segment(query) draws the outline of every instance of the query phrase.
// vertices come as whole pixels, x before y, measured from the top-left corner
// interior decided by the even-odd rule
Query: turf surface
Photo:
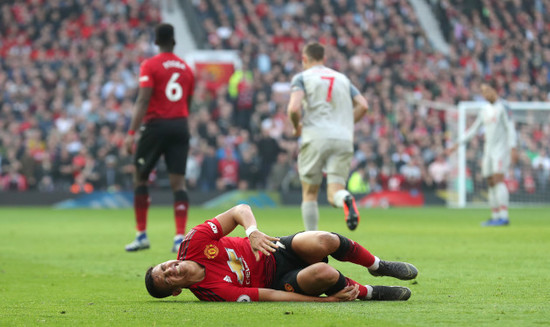
[[[412,289],[412,297],[408,302],[298,303],[200,303],[188,290],[178,297],[161,300],[150,298],[144,288],[143,277],[147,266],[175,257],[170,251],[174,227],[171,209],[153,207],[150,212],[148,234],[153,248],[137,253],[125,253],[123,248],[133,237],[133,215],[131,210],[56,210],[48,208],[0,208],[0,326],[39,325],[149,326],[154,325],[233,326],[483,326],[547,326],[550,321],[550,208],[511,209],[512,224],[508,227],[482,228],[479,223],[489,214],[486,209],[451,210],[446,208],[361,210],[362,220],[357,230],[351,233],[346,229],[341,210],[322,207],[320,229],[339,232],[359,242],[383,259],[408,261],[416,265],[421,273],[415,281],[400,281],[386,277],[374,278],[361,267],[331,259],[331,263],[346,275],[360,282],[378,285],[403,285]],[[303,228],[298,207],[277,209],[254,209],[261,230],[272,235],[287,235]],[[215,215],[217,211],[191,207],[189,225],[195,225]],[[234,234],[244,236],[244,231],[238,230]]]

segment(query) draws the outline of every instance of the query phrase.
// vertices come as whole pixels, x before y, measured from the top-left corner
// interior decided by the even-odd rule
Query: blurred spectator
[[[201,166],[201,171],[200,175],[199,180],[200,189],[205,192],[210,191],[216,190],[216,182],[218,174],[218,161],[213,147],[206,144],[202,146],[202,150],[204,154],[203,160]]]
[[[404,185],[403,183],[404,188],[411,190],[419,190],[422,182],[422,175],[420,167],[417,164],[417,160],[413,158],[408,161],[405,165],[401,166],[400,172],[404,179]]]
[[[267,185],[266,189],[273,191],[280,191],[285,180],[287,175],[292,167],[288,153],[283,151],[278,153],[276,161],[273,165],[267,179]]]
[[[238,186],[239,174],[238,176],[239,168],[239,164],[235,157],[231,148],[227,148],[225,152],[225,156],[218,161],[218,174],[219,178],[217,183],[218,189],[223,190],[230,190],[234,189]]]
[[[255,146],[249,146],[241,151],[241,157],[242,159],[239,165],[239,169],[238,173],[239,179],[239,189],[242,190],[256,189],[258,182],[260,170],[260,163],[258,158],[256,155],[257,150]]]
[[[261,164],[257,184],[241,173],[239,180],[247,180],[248,188],[266,187],[267,177],[280,151],[285,151],[293,162],[297,152],[288,145],[296,143],[284,133],[288,123],[280,111],[287,103],[290,77],[301,69],[300,46],[310,40],[320,40],[327,48],[327,65],[347,75],[369,99],[370,111],[355,127],[356,150],[353,165],[367,159],[369,184],[373,190],[386,188],[392,164],[401,168],[411,156],[416,158],[424,180],[431,177],[436,185],[440,184],[430,168],[438,150],[445,146],[447,131],[444,112],[407,103],[408,97],[448,103],[479,98],[479,84],[485,81],[495,81],[500,96],[511,101],[548,101],[550,93],[550,37],[548,33],[550,6],[547,1],[474,1],[452,0],[430,1],[450,46],[449,55],[438,53],[432,49],[409,2],[404,0],[318,1],[197,0],[192,2],[207,37],[202,41],[205,48],[236,50],[242,59],[243,75],[226,88],[208,89],[206,76],[198,79],[191,110],[198,120],[191,135],[198,135],[198,140],[190,146],[201,168],[196,187],[202,190],[215,190],[218,162],[212,154],[218,137],[239,136],[244,128],[249,131],[245,144],[256,144],[259,150],[252,154],[252,162]],[[122,178],[121,188],[131,189],[131,159],[120,147],[132,113],[139,62],[156,54],[150,27],[160,21],[160,2],[156,0],[128,1],[87,0],[71,1],[35,1],[9,0],[0,3],[0,177],[7,176],[12,163],[19,162],[19,172],[28,178],[28,189],[40,188],[47,175],[56,190],[69,190],[75,179],[74,159],[84,147],[102,168],[108,155],[115,155]],[[520,191],[532,190],[530,178],[541,186],[550,184],[546,169],[534,168],[532,160],[543,150],[549,152],[550,123],[533,119],[519,125],[523,149],[527,155],[514,172],[521,186]],[[467,164],[475,181],[482,137],[475,143],[473,139],[467,150]],[[233,142],[237,161],[245,162],[239,140]],[[106,188],[107,184],[99,180],[98,188]],[[269,139],[261,130],[267,125]],[[402,177],[393,169],[397,182]]]
[[[5,191],[11,191],[9,190],[18,191],[23,191],[27,190],[27,182],[25,177],[20,173],[19,174],[20,164],[17,162],[15,162],[10,165],[6,174],[0,178],[0,183],[1,189]]]
[[[450,166],[442,152],[438,153],[436,158],[429,166],[428,170],[434,184],[437,189],[445,189],[446,187],[447,179],[449,175],[450,171]]]
[[[348,191],[354,194],[361,194],[368,193],[370,190],[368,182],[368,177],[365,162],[361,162],[357,167],[357,168],[350,176],[347,186]]]
[[[93,192],[94,188],[92,184],[86,181],[86,177],[84,174],[80,173],[75,176],[75,180],[73,184],[72,184],[70,188],[70,192],[74,194],[85,193],[89,193]]]
[[[260,173],[259,180],[263,188],[267,186],[267,181],[268,177],[271,172],[271,168],[276,161],[278,155],[280,151],[279,143],[269,134],[270,130],[266,128],[262,128],[262,133],[257,143],[258,152],[261,163]]]

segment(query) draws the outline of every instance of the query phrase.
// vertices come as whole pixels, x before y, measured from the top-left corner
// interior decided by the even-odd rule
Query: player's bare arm
[[[353,98],[354,110],[354,122],[358,122],[367,112],[369,108],[368,101],[363,95],[359,94]]]
[[[288,116],[293,126],[293,135],[298,138],[301,134],[302,125],[301,121],[301,117],[302,101],[306,93],[302,90],[296,90],[291,93],[289,103],[287,109]]]
[[[288,292],[270,289],[262,288],[258,288],[259,294],[259,301],[266,301],[298,302],[337,302],[352,301],[356,299],[359,293],[358,285],[353,286],[348,286],[343,289],[337,293],[330,296],[325,297],[321,297],[304,295],[292,292]]]
[[[135,132],[138,128],[141,123],[146,112],[153,92],[153,88],[149,88],[139,87],[138,94],[135,105],[135,110],[132,116],[132,119],[130,125],[129,132],[125,138],[124,145],[129,153],[133,153],[134,135]]]
[[[480,111],[476,119],[472,125],[466,130],[464,135],[462,139],[458,140],[457,141],[454,145],[450,147],[445,150],[445,154],[448,156],[452,154],[453,152],[457,150],[460,145],[469,141],[475,134],[483,124],[482,112]]]
[[[251,209],[248,205],[242,204],[236,206],[217,216],[216,218],[221,226],[224,236],[229,234],[235,229],[237,225],[241,225],[247,232],[247,236],[249,237],[251,247],[256,255],[256,259],[259,259],[258,252],[259,251],[269,256],[271,252],[274,252],[278,246],[274,242],[280,240],[277,238],[269,236],[258,230],[256,221]]]

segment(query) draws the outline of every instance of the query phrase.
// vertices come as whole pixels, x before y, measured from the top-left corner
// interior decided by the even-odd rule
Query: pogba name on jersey
[[[169,60],[162,63],[162,64],[165,69],[174,68],[178,68],[183,70],[187,69],[186,68],[185,64],[179,61],[175,60]]]

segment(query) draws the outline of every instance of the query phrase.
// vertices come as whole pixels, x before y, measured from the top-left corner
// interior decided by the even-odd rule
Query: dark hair
[[[174,34],[174,28],[171,24],[164,23],[157,25],[157,26],[155,30],[155,43],[159,46],[171,46],[175,43]]]
[[[311,59],[315,61],[320,61],[324,59],[324,46],[317,42],[309,42],[305,47],[304,51],[307,56]]]
[[[150,267],[147,271],[145,277],[145,283],[147,290],[151,296],[155,297],[156,298],[164,298],[170,296],[172,293],[168,290],[159,290],[155,284],[152,275],[152,271],[154,267]]]

